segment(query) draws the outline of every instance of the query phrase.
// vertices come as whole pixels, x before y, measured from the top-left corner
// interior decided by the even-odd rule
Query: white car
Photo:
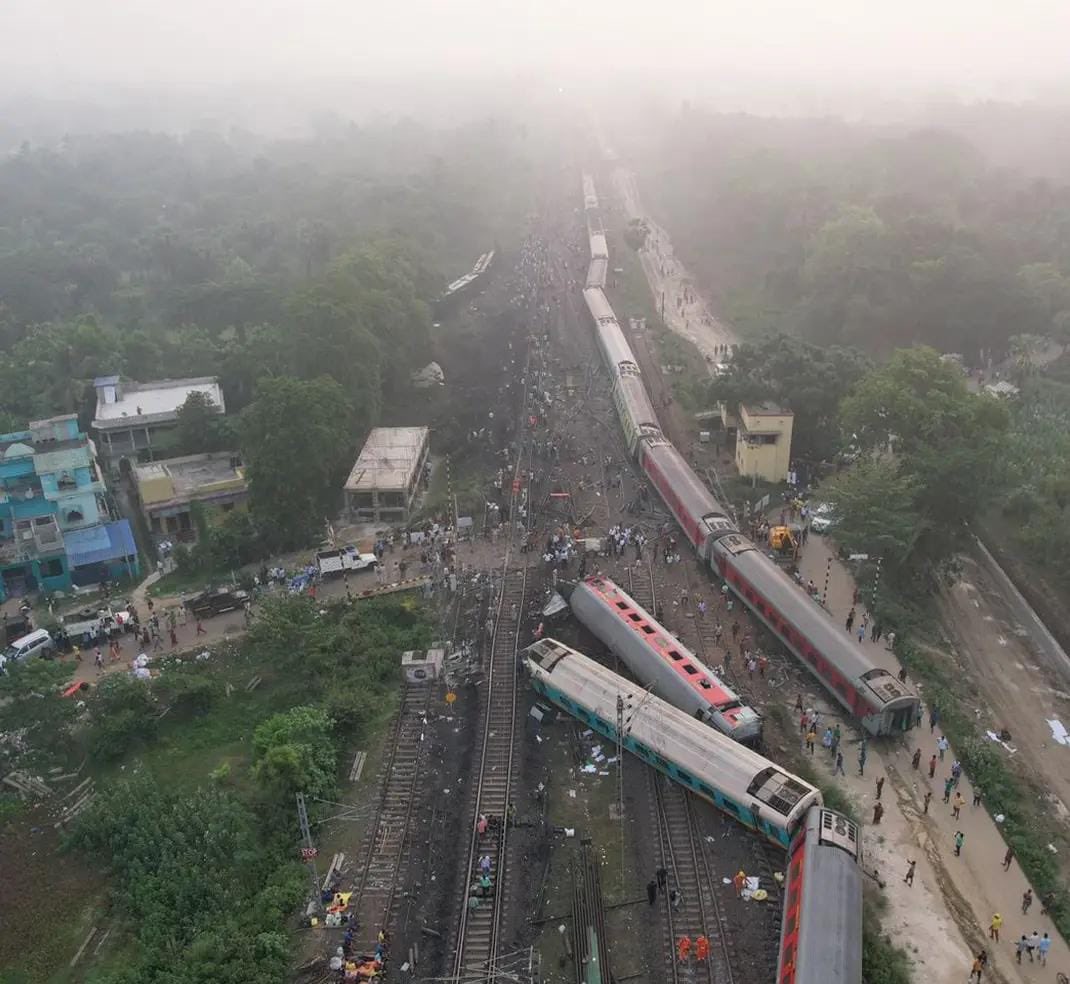
[[[836,518],[834,514],[832,505],[828,503],[816,503],[811,510],[810,530],[819,534],[825,533],[836,524]]]

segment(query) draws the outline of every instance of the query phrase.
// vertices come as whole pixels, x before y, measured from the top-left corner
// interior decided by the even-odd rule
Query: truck
[[[128,611],[115,611],[109,607],[100,609],[87,608],[61,616],[59,630],[56,635],[58,643],[62,646],[68,645],[86,647],[101,639],[114,637],[122,633],[131,616]]]
[[[375,554],[369,553],[362,553],[354,546],[345,547],[318,551],[315,558],[319,574],[324,577],[336,575],[346,572],[356,572],[364,570],[374,570],[379,562]]]

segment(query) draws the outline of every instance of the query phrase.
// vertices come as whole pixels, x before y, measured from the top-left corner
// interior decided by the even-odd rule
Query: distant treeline
[[[1030,333],[1066,335],[1070,328],[1070,188],[993,165],[963,137],[938,129],[898,132],[828,120],[787,120],[708,115],[687,108],[647,130],[642,142],[626,146],[640,169],[644,195],[672,233],[675,245],[704,287],[713,289],[719,310],[748,336],[783,330],[821,344],[845,344],[880,353],[919,342],[975,359],[981,350],[1006,354],[1012,336]]]

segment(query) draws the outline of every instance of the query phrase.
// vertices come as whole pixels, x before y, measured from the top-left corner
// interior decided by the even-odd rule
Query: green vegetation
[[[1014,335],[1065,330],[1070,310],[1065,274],[1070,260],[1070,201],[1066,189],[989,163],[970,142],[945,130],[874,129],[833,120],[766,119],[683,110],[644,127],[625,152],[649,178],[641,183],[672,232],[675,246],[699,280],[721,295],[720,311],[748,338],[782,330],[822,345],[849,345],[880,354],[921,341],[945,352],[961,352],[975,365],[980,352],[1006,354]]]
[[[852,435],[863,458],[855,468],[828,484],[824,493],[835,506],[840,522],[838,537],[845,548],[883,556],[885,569],[893,577],[913,578],[917,568],[935,570],[947,561],[960,543],[963,524],[970,522],[999,491],[992,479],[1003,453],[1008,416],[999,400],[968,392],[961,372],[928,348],[899,349],[889,361],[862,378],[841,404],[841,428]]]
[[[351,462],[355,442],[349,423],[353,413],[344,388],[329,376],[308,381],[279,377],[259,382],[255,399],[242,414],[243,446],[247,459],[251,511],[256,530],[255,537],[272,552],[289,549],[314,541],[322,532],[327,516],[333,513],[345,467]]]
[[[114,942],[92,977],[106,984],[183,984],[198,981],[287,980],[292,947],[288,922],[307,891],[307,875],[299,865],[293,793],[304,792],[314,819],[329,809],[319,801],[335,797],[338,756],[356,741],[367,745],[395,707],[399,652],[429,645],[432,627],[416,599],[398,596],[355,604],[314,604],[303,596],[266,602],[246,639],[214,649],[211,659],[170,658],[161,663],[159,675],[146,682],[111,674],[84,695],[86,712],[79,716],[76,702],[57,695],[68,668],[41,660],[0,678],[8,702],[0,702],[0,728],[31,721],[31,709],[39,716],[26,762],[80,762],[87,752],[99,795],[73,831],[68,848],[107,868]]]
[[[871,365],[857,350],[835,346],[823,348],[783,334],[777,334],[752,343],[741,344],[734,349],[727,373],[709,384],[710,405],[723,400],[734,413],[741,403],[768,400],[790,408],[795,416],[792,449],[794,459],[817,463],[833,458],[843,445],[839,417],[840,403]]]
[[[1045,570],[1055,587],[1064,590],[1070,587],[1070,473],[1070,358],[1063,356],[1043,374],[1023,380],[1022,396],[1011,405],[1008,441],[1002,460],[1002,495],[998,505],[1003,521],[999,527],[1010,532],[1025,556]]]
[[[865,885],[863,901],[863,928],[862,953],[863,961],[862,978],[865,984],[909,984],[913,979],[911,959],[906,950],[893,944],[890,938],[882,934],[882,918],[888,903],[882,894],[869,890]]]

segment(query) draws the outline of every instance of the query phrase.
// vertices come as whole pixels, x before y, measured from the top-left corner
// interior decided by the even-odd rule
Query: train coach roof
[[[598,576],[591,576],[578,586],[577,591],[586,588],[588,595],[594,598],[618,621],[629,628],[639,641],[657,658],[667,665],[699,695],[702,700],[717,708],[739,703],[739,698],[690,651],[648,612],[611,580]]]
[[[593,318],[598,321],[608,318],[616,320],[616,316],[602,289],[593,287],[584,289],[584,299]]]
[[[543,639],[524,650],[530,672],[538,674],[568,698],[607,722],[616,722],[618,695],[623,701],[625,726],[629,737],[684,771],[699,783],[722,791],[739,803],[760,802],[783,818],[820,800],[815,788],[757,754],[557,640]]]
[[[845,677],[866,688],[884,705],[900,699],[917,700],[911,691],[869,654],[870,647],[859,644],[849,635],[783,571],[758,551],[752,550],[736,555],[731,562],[742,575],[781,615],[790,612],[792,625],[828,660],[834,664]]]
[[[646,453],[654,462],[669,484],[680,498],[690,515],[699,520],[708,515],[727,516],[724,508],[679,452],[674,445],[666,443],[651,447]]]

